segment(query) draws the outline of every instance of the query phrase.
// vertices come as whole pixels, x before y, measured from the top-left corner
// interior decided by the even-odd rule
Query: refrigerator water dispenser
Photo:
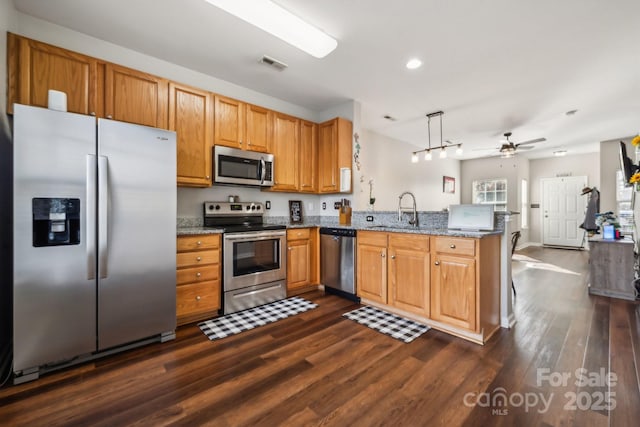
[[[68,245],[76,245],[80,243],[80,200],[67,198],[33,198],[32,203],[33,225],[33,246],[38,247]]]

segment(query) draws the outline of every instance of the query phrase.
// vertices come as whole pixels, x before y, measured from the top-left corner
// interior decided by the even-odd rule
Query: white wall
[[[398,196],[404,191],[412,191],[416,197],[417,209],[424,211],[442,210],[452,204],[460,204],[460,161],[452,159],[443,159],[435,158],[429,162],[421,160],[417,163],[411,163],[411,153],[416,150],[416,146],[400,141],[366,130],[362,130],[360,134],[360,153],[361,169],[354,168],[354,205],[356,210],[364,210],[368,208],[369,192],[369,180],[373,178],[373,195],[376,199],[375,210],[380,211],[396,210],[398,205]],[[443,175],[456,178],[456,190],[454,194],[443,193]]]
[[[540,179],[545,178],[549,178],[566,175],[573,176],[587,176],[587,182],[589,187],[597,186],[601,193],[601,197],[603,192],[600,186],[600,153],[589,153],[587,154],[573,155],[543,159],[535,159],[530,161],[530,204],[542,204]],[[541,209],[530,209],[531,213],[530,218],[531,225],[529,239],[532,243],[542,243],[541,218]]]

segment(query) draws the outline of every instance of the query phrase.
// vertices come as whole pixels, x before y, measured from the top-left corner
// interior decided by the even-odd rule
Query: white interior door
[[[584,219],[587,197],[581,195],[582,189],[587,186],[587,176],[582,176],[572,177],[546,178],[541,179],[542,197],[542,208],[543,244],[555,246],[580,247],[583,242],[584,230],[579,228]]]

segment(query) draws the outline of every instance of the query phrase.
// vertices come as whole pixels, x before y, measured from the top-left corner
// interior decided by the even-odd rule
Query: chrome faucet
[[[418,225],[418,220],[416,208],[416,200],[414,194],[408,191],[404,191],[399,197],[398,208],[398,221],[402,221],[402,212],[408,212],[412,214],[412,219],[408,223],[417,227]],[[402,207],[402,200],[405,195],[411,196],[412,200],[412,207],[408,208],[406,207]]]

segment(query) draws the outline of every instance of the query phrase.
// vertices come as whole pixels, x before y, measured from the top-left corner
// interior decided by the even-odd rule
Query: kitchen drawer
[[[415,234],[403,233],[398,233],[394,232],[389,234],[389,247],[401,248],[405,248],[413,250],[428,252],[429,250],[429,236]]]
[[[201,265],[216,264],[220,262],[220,252],[217,248],[213,250],[200,251],[182,252],[177,254],[177,268],[196,266]]]
[[[475,256],[475,247],[476,239],[440,237],[435,237],[435,251],[441,253],[453,254],[469,256]]]
[[[177,242],[177,251],[180,252],[203,249],[218,249],[220,246],[220,235],[198,235],[196,236],[182,236],[178,237]]]
[[[287,240],[289,241],[294,240],[298,240],[309,239],[310,237],[310,229],[308,228],[301,228],[299,229],[291,229],[287,230]]]
[[[206,266],[189,268],[177,269],[177,284],[179,285],[187,283],[203,282],[205,281],[219,279],[219,265],[215,265],[211,266]]]
[[[220,307],[220,297],[221,287],[219,279],[205,282],[179,286],[177,287],[176,304],[177,317],[187,316],[203,312],[218,310]]]
[[[388,233],[384,232],[362,231],[357,232],[357,244],[363,244],[375,246],[381,246],[386,247],[387,243]]]

